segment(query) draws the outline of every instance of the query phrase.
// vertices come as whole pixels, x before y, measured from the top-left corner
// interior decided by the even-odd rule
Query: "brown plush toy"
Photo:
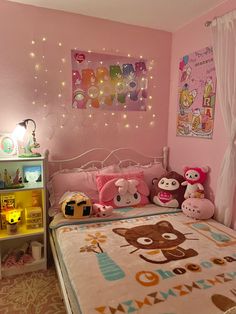
[[[180,184],[185,181],[184,177],[176,172],[173,171],[169,172],[160,178],[154,178],[152,181],[152,187],[150,195],[151,202],[155,203],[157,205],[165,207],[181,208],[181,205],[184,200],[185,187],[184,187]]]

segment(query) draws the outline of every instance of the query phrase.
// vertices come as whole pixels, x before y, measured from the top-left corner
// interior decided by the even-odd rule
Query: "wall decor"
[[[216,90],[216,78],[215,67],[213,57],[213,47],[207,47],[203,49],[185,56],[180,60],[179,67],[178,103],[177,118],[177,135],[184,136],[188,136],[208,138],[212,138],[214,121]]]
[[[4,157],[5,158],[15,156],[18,152],[18,147],[16,139],[10,134],[6,133],[1,133],[0,136],[0,157]]]
[[[72,107],[80,109],[97,108],[115,111],[146,111],[148,92],[148,71],[147,62],[141,58],[140,59],[101,53],[87,52],[74,49],[71,51],[72,69]]]

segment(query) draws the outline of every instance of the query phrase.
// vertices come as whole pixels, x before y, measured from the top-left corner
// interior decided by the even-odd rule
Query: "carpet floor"
[[[4,278],[0,282],[0,314],[64,314],[66,313],[60,292],[59,283],[54,268],[51,268],[45,271],[40,271]]]

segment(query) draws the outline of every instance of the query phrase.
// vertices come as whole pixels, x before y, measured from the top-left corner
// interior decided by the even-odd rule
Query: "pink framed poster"
[[[213,57],[213,51],[212,47],[207,47],[203,49],[185,56],[180,60],[179,67],[178,101],[177,120],[177,135],[182,136],[188,136],[208,138],[212,138],[214,122],[216,87],[216,78],[215,67]]]
[[[73,108],[82,109],[90,108],[99,109],[103,109],[115,111],[144,111],[146,110],[148,91],[148,85],[147,64],[146,60],[106,54],[81,51],[75,50],[71,50],[72,70],[72,104]]]

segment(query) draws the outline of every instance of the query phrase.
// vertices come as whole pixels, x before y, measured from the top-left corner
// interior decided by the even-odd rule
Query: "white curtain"
[[[216,68],[217,82],[217,92],[226,131],[228,140],[228,145],[225,153],[223,159],[217,183],[215,203],[216,206],[215,219],[227,226],[231,226],[232,222],[233,213],[236,209],[233,203],[236,184],[236,101],[236,10],[235,10],[221,17],[214,19],[212,23],[213,43],[214,59]]]

